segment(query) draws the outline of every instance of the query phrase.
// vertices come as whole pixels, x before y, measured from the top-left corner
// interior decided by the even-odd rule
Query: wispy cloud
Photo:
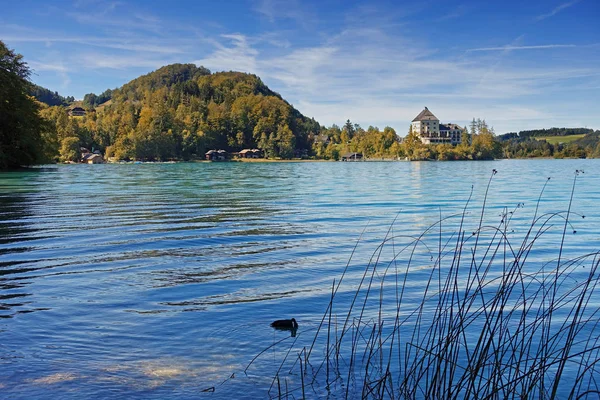
[[[281,93],[304,113],[325,124],[340,123],[348,118],[362,124],[388,124],[397,127],[414,116],[416,104],[426,104],[436,109],[449,122],[464,124],[474,116],[486,117],[490,122],[500,121],[507,126],[508,120],[518,127],[552,116],[544,108],[533,105],[523,105],[521,99],[563,89],[563,84],[577,79],[584,80],[599,76],[600,72],[592,66],[584,67],[551,65],[524,67],[513,63],[510,54],[512,50],[555,48],[560,51],[577,45],[548,45],[528,46],[510,45],[497,47],[470,49],[470,57],[451,56],[439,57],[434,50],[414,40],[404,40],[396,35],[390,35],[382,27],[346,29],[323,39],[322,43],[308,47],[279,48],[275,56],[259,47],[259,41],[241,34],[226,35],[214,43],[215,49],[209,56],[196,61],[212,70],[242,70],[259,74],[270,87]],[[490,68],[489,59],[484,52],[501,51],[505,53],[498,68]]]
[[[316,13],[310,11],[307,5],[307,2],[301,2],[297,0],[259,0],[254,9],[256,12],[266,18],[269,22],[274,23],[283,20],[292,20],[305,29],[308,29],[315,24],[318,20]]]
[[[106,2],[102,1],[83,1],[79,0],[74,3],[74,7],[68,9],[65,13],[66,16],[75,20],[80,24],[97,26],[103,29],[110,28],[121,28],[129,30],[142,30],[155,33],[161,32],[161,20],[156,16],[149,13],[139,11],[138,9],[128,7],[126,3],[111,1]]]
[[[557,14],[563,10],[572,6],[580,2],[582,0],[571,0],[571,1],[563,3],[559,5],[549,12],[544,14],[538,15],[535,19],[536,21],[540,21],[553,16]]]
[[[194,18],[170,21],[168,16],[177,13],[162,13],[151,7],[133,7],[131,3],[99,0],[78,0],[74,7],[48,6],[48,17],[62,18],[53,30],[6,25],[0,16],[0,37],[10,43],[18,43],[34,70],[49,83],[49,87],[69,85],[69,78],[76,82],[64,93],[83,96],[83,90],[96,92],[119,85],[144,73],[170,63],[191,61],[215,71],[232,70],[254,73],[305,114],[326,125],[351,120],[362,125],[394,126],[400,134],[422,106],[427,105],[444,121],[465,124],[473,117],[485,118],[500,131],[548,126],[546,121],[560,121],[575,90],[580,110],[592,109],[598,102],[597,88],[600,81],[598,53],[576,36],[570,35],[561,43],[553,39],[544,40],[528,30],[529,45],[522,36],[497,47],[494,40],[512,33],[500,32],[471,34],[466,45],[459,42],[471,28],[455,20],[469,13],[477,17],[477,8],[468,4],[433,10],[431,2],[414,2],[400,7],[369,2],[347,5],[331,19],[329,6],[292,0],[261,0],[244,15],[244,21],[214,18],[199,24]],[[577,3],[571,0],[538,17],[548,18]],[[433,22],[431,30],[423,31],[423,15]],[[436,30],[436,21],[449,21],[447,29]],[[577,112],[592,122],[593,111]]]
[[[69,68],[64,65],[63,63],[42,63],[34,61],[29,63],[30,67],[35,71],[45,71],[64,72],[68,72]]]
[[[177,61],[174,59],[154,58],[142,57],[138,57],[134,55],[119,55],[104,53],[97,53],[91,52],[79,55],[76,64],[79,65],[84,65],[88,68],[93,69],[116,69],[143,68],[156,69],[165,65]]]
[[[48,44],[57,43],[79,44],[80,45],[140,52],[149,53],[172,54],[181,54],[187,51],[181,46],[182,40],[155,40],[147,38],[145,43],[141,40],[132,40],[131,38],[113,37],[97,37],[75,36],[54,36],[42,33],[32,35],[13,35],[3,36],[3,39],[10,43],[27,42],[36,42]]]
[[[469,9],[466,5],[462,4],[452,9],[447,11],[436,19],[437,22],[441,22],[450,20],[462,17],[467,13]]]
[[[60,61],[41,62],[33,61],[28,64],[32,69],[33,73],[36,74],[39,72],[48,71],[56,73],[61,79],[62,89],[66,89],[71,82],[69,75],[70,69],[64,62]]]
[[[551,49],[562,48],[573,48],[578,46],[574,44],[549,44],[547,45],[526,45],[522,46],[510,45],[492,47],[477,48],[465,50],[468,52],[474,52],[497,51],[527,50]]]
[[[259,52],[250,45],[246,36],[238,34],[221,35],[221,38],[226,40],[227,44],[223,44],[218,40],[212,40],[213,45],[218,49],[205,58],[194,61],[197,65],[202,65],[214,70],[233,70],[259,74],[260,72],[257,63]]]

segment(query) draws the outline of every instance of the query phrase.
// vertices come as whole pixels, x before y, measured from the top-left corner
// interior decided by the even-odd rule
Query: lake
[[[513,221],[508,235],[516,241],[529,228],[542,189],[547,182],[538,212],[554,213],[568,209],[576,169],[585,172],[578,175],[562,254],[558,254],[565,220],[551,220],[551,229],[530,254],[530,263],[547,263],[600,250],[600,160],[507,160],[490,162],[325,162],[62,165],[0,174],[0,397],[29,399],[134,398],[267,398],[274,393],[274,377],[291,348],[288,360],[298,360],[297,352],[311,344],[329,303],[334,278],[338,284],[348,260],[352,260],[338,293],[341,304],[352,297],[370,260],[392,227],[399,238],[415,238],[442,219],[442,228],[436,225],[427,252],[437,254],[437,243],[451,243],[468,200],[464,231],[477,230],[485,199],[484,220],[494,225],[509,214]],[[411,303],[425,291],[423,276],[436,256],[415,258],[418,269],[407,274],[405,301]],[[300,326],[296,336],[269,327],[272,320],[295,317]],[[333,311],[337,329],[345,315],[342,304]],[[311,389],[308,398],[323,397],[323,385]],[[396,305],[385,297],[383,309],[388,314]],[[365,307],[364,314],[376,319],[377,308]],[[600,294],[589,298],[590,308],[600,304]],[[330,398],[343,398],[344,389],[337,389]],[[498,172],[493,178],[486,198],[486,189],[494,168]],[[409,261],[402,255],[395,269]],[[288,378],[297,384],[297,375]]]

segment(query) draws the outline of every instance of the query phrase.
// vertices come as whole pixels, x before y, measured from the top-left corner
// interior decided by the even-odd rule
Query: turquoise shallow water
[[[544,212],[567,210],[575,169],[586,171],[578,177],[572,210],[587,217],[574,219],[567,238],[565,257],[598,250],[600,246],[600,160],[517,160],[492,162],[230,163],[96,165],[56,166],[28,171],[0,173],[0,398],[266,398],[273,376],[290,344],[276,345],[289,334],[269,328],[271,320],[293,316],[301,323],[294,347],[309,345],[328,302],[332,281],[340,276],[362,232],[341,297],[352,292],[364,266],[396,217],[395,230],[407,236],[418,235],[442,217],[461,213],[472,191],[470,223],[477,224],[487,184],[493,169],[497,170],[487,200],[485,220],[497,221],[504,210],[524,204],[513,217],[516,233],[527,227],[546,179],[551,177],[539,207]],[[550,234],[548,242],[540,243],[532,257],[552,260],[561,237]],[[424,290],[415,274],[406,302]],[[255,356],[273,344],[246,372],[242,372]],[[201,391],[214,386],[215,392]]]

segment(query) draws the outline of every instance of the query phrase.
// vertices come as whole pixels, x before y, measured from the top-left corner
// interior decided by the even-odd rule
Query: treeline
[[[376,127],[370,126],[366,131],[357,124],[352,124],[348,119],[346,123],[341,129],[338,125],[333,125],[329,128],[321,127],[319,135],[310,138],[312,142],[312,155],[317,158],[338,160],[346,153],[353,152],[360,153],[369,158],[374,158],[397,157],[400,151],[400,139],[393,128],[386,126],[382,132]]]
[[[442,161],[459,160],[491,160],[502,157],[502,148],[500,144],[496,139],[493,129],[488,127],[485,121],[479,120],[479,124],[469,134],[465,128],[461,136],[461,143],[455,146],[449,144],[427,145],[423,144],[417,135],[413,132],[411,127],[407,136],[404,140],[401,147],[405,153],[399,155],[411,160],[438,160]]]
[[[41,133],[47,129],[45,122],[39,115],[39,103],[31,96],[32,86],[29,81],[30,71],[20,54],[15,53],[0,40],[0,169],[13,168],[45,161]]]
[[[309,151],[312,143],[311,139],[319,133],[320,127],[316,121],[305,117],[277,94],[269,89],[257,76],[238,72],[211,73],[208,69],[190,64],[173,64],[138,78],[117,89],[103,93],[110,96],[112,101],[99,112],[88,113],[85,117],[68,118],[63,108],[50,106],[41,113],[52,125],[55,136],[50,139],[58,157],[62,160],[69,160],[74,153],[73,149],[80,147],[93,148],[117,159],[156,160],[186,160],[204,157],[206,151],[213,148],[231,151],[238,151],[244,148],[260,148],[267,157],[292,158],[297,149]],[[88,101],[94,101],[93,96],[88,96]]]
[[[500,135],[499,136],[499,140],[505,140],[512,139],[517,137],[521,138],[536,137],[561,136],[578,135],[586,135],[594,132],[594,129],[584,128],[558,128],[554,127],[547,129],[525,130],[517,132],[512,132]]]
[[[112,98],[112,89],[108,89],[99,95],[92,93],[85,94],[82,102],[85,108],[93,108],[106,102]]]
[[[526,137],[515,136],[511,138],[505,138],[502,142],[502,158],[529,158],[542,157],[565,158],[600,158],[600,131],[592,131],[581,138],[569,143],[562,143],[556,144],[550,143],[545,140],[540,140],[525,136]]]
[[[74,96],[64,97],[58,94],[58,92],[53,92],[43,87],[34,84],[30,84],[29,94],[34,97],[39,101],[48,105],[53,106],[65,106],[73,102]]]
[[[380,158],[418,160],[487,160],[501,157],[502,149],[493,132],[484,121],[478,120],[472,134],[467,133],[467,128],[463,129],[462,144],[455,146],[449,144],[427,145],[423,144],[418,135],[410,128],[407,136],[402,141],[392,127],[385,127],[382,132],[379,128],[371,126],[366,130],[348,120],[342,128],[336,125],[329,128],[322,128],[321,133],[314,139],[313,148],[314,157],[337,160],[346,153],[361,153],[364,157],[375,159]]]

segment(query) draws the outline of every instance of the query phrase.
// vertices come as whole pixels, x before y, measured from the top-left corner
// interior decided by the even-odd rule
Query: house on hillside
[[[84,116],[86,115],[86,111],[84,108],[77,106],[67,110],[69,116]]]
[[[450,123],[446,124],[441,124],[439,120],[426,106],[422,112],[413,119],[411,126],[414,133],[418,135],[422,143],[427,144],[448,144],[457,145],[461,143],[463,130],[459,125]]]
[[[330,143],[330,138],[328,135],[324,134],[319,134],[314,137],[314,143],[319,144],[326,146]]]

